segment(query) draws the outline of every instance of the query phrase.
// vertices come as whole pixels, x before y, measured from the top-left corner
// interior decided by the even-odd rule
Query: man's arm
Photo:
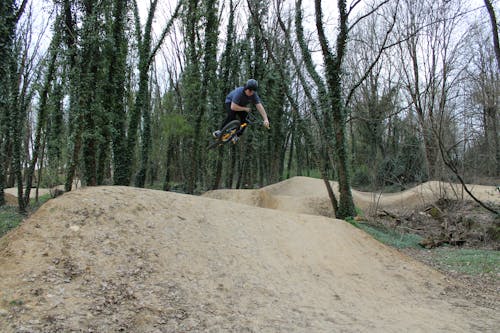
[[[263,119],[264,123],[264,126],[267,128],[271,127],[270,126],[266,111],[261,103],[255,105],[257,109],[261,115]]]
[[[250,112],[250,108],[248,107],[244,107],[237,104],[233,102],[231,102],[231,110],[237,111],[241,111]]]

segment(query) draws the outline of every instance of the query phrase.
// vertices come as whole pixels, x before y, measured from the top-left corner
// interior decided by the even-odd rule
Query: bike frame
[[[237,132],[245,128],[249,125],[255,124],[257,121],[256,117],[252,113],[248,112],[246,119],[246,121],[242,123],[238,120],[234,120],[228,123],[224,128],[229,127],[231,128],[224,130],[223,128],[221,136],[213,142],[208,146],[208,149],[215,148],[213,147],[219,146],[231,141],[231,139],[235,136]],[[236,127],[236,122],[238,124]]]

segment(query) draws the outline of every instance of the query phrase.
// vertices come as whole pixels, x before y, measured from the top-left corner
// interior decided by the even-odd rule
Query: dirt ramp
[[[18,200],[16,196],[9,193],[4,193],[4,196],[6,204],[12,206],[17,206],[18,202]]]
[[[216,190],[207,192],[202,195],[205,197],[228,201],[227,205],[231,205],[232,202],[263,208],[280,210],[288,212],[323,216],[334,217],[335,215],[328,197],[310,197],[304,196],[300,197],[287,195],[274,195],[264,188],[259,190]]]
[[[279,195],[295,197],[328,197],[328,193],[326,189],[325,183],[321,179],[299,176],[293,177],[278,183],[267,186],[262,189],[264,190],[272,195]],[[337,186],[337,182],[331,182],[332,186],[336,191]]]
[[[453,200],[472,200],[472,198],[468,195],[460,184],[453,184],[434,181],[430,181],[407,190],[394,193],[370,193],[357,191],[353,190],[353,197],[357,206],[361,208],[364,212],[369,214],[374,212],[379,209],[385,209],[397,211],[410,211],[424,207],[434,203],[441,198],[447,198]],[[471,185],[467,185],[468,189],[480,200],[496,204],[500,204],[500,194],[493,186]]]
[[[275,195],[273,197],[276,203],[277,203],[274,209],[282,210],[283,211],[296,213],[313,215],[322,216],[334,218],[335,216],[331,203],[328,197],[297,197],[291,196]]]
[[[258,207],[265,208],[276,209],[278,204],[275,198],[267,192],[262,190],[213,190],[203,194],[204,197],[216,199]],[[227,205],[231,205],[231,203],[227,203]]]
[[[257,208],[221,200],[125,187],[98,187],[70,192],[49,202],[21,226],[0,240],[0,332],[320,332],[494,332],[500,325],[496,310],[466,304],[464,300],[447,297],[446,289],[452,287],[439,273],[377,242],[361,231],[342,221],[322,217]]]
[[[372,214],[380,209],[385,209],[399,211],[410,211],[424,207],[435,202],[441,198],[446,198],[454,200],[472,200],[460,184],[453,184],[434,181],[430,181],[407,190],[394,193],[371,193],[352,190],[352,194],[355,205],[361,209],[365,214]],[[323,180],[306,177],[294,177],[283,181],[260,189],[277,198],[280,197],[281,206],[285,207],[294,206],[301,207],[297,210],[292,210],[316,215],[329,216],[335,216],[331,210],[325,211],[323,208],[318,210],[314,208],[314,203],[321,202],[329,202],[329,198]],[[470,185],[466,185],[478,199],[485,202],[500,203],[500,194],[494,186]],[[331,182],[332,187],[338,199],[338,182]]]

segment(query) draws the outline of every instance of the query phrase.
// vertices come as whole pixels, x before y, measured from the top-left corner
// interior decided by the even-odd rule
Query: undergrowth
[[[26,216],[22,214],[18,211],[17,207],[6,205],[0,207],[0,238],[10,230],[17,227],[23,220]],[[27,207],[28,215],[36,211],[42,204],[46,202],[51,198],[50,193],[45,195],[40,196],[38,201],[31,199],[29,206]]]
[[[0,237],[2,236],[10,230],[18,226],[24,218],[22,214],[19,213],[16,207],[8,206],[0,206]]]
[[[385,244],[399,249],[406,248],[418,248],[420,247],[419,243],[423,238],[415,234],[403,233],[399,233],[393,230],[387,229],[383,227],[379,227],[363,223],[357,223],[358,227],[374,237],[376,239],[381,242]]]
[[[482,275],[486,274],[494,276],[500,276],[500,251],[484,249],[476,249],[445,246],[430,250],[424,249],[418,244],[422,241],[422,236],[406,233],[400,233],[382,226],[376,226],[364,223],[360,223],[353,220],[348,220],[348,222],[363,230],[379,241],[389,246],[399,249],[411,248],[420,249],[427,252],[436,266],[447,271],[470,275]]]
[[[475,249],[463,249],[457,248],[445,247],[434,250],[434,257],[435,261],[439,266],[451,271],[472,275],[489,274],[498,276],[500,273],[500,251]]]

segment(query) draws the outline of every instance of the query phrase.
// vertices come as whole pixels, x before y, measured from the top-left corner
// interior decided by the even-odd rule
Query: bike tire
[[[219,139],[222,143],[226,143],[229,142],[232,138],[235,132],[240,128],[241,122],[238,120],[233,120],[224,126],[221,130],[221,136],[220,134]]]
[[[240,128],[241,122],[238,120],[233,120],[227,124],[221,129],[221,133],[219,137],[209,144],[208,149],[211,149],[216,147],[228,143],[226,142],[230,142],[235,132]]]

